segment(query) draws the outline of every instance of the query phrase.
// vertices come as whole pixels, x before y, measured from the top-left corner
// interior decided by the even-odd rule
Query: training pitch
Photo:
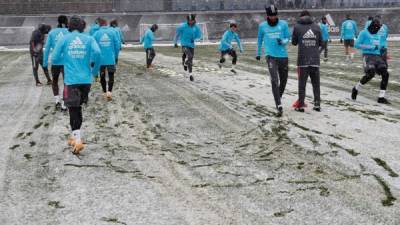
[[[390,43],[390,83],[387,96],[393,105],[381,105],[376,102],[379,90],[379,75],[362,89],[356,102],[350,100],[350,91],[363,74],[362,62],[359,52],[352,64],[345,63],[342,46],[335,42],[330,45],[329,62],[321,62],[322,112],[312,111],[312,88],[308,83],[306,113],[296,113],[290,105],[297,99],[296,48],[290,46],[290,72],[287,90],[283,98],[284,116],[277,119],[265,60],[258,62],[254,59],[255,44],[245,44],[245,53],[240,55],[236,75],[229,73],[229,58],[223,70],[218,69],[219,54],[216,45],[199,46],[195,51],[194,83],[185,78],[181,64],[181,51],[172,47],[156,47],[155,70],[150,74],[145,72],[145,54],[142,48],[134,47],[126,48],[121,52],[115,84],[114,101],[104,101],[99,83],[93,84],[88,106],[84,108],[83,138],[88,147],[78,156],[73,155],[66,142],[70,131],[68,114],[54,110],[51,86],[35,87],[28,51],[1,50],[0,55],[0,136],[0,225],[27,224],[163,224],[275,224],[400,225],[400,62],[400,43]],[[38,76],[45,80],[43,73]]]

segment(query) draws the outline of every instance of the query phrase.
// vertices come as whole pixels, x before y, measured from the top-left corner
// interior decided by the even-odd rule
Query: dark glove
[[[256,56],[256,60],[259,61],[261,60],[261,57],[260,56]]]
[[[177,48],[178,48],[178,44],[175,44],[174,47]]]
[[[95,65],[94,61],[93,63],[92,61],[90,65],[91,67],[92,69]]]
[[[332,41],[333,40],[329,39],[329,43],[332,43]]]
[[[386,55],[387,53],[387,48],[381,48],[380,52],[382,56],[383,55]]]
[[[277,40],[278,45],[282,45],[282,41],[279,37]]]
[[[343,39],[340,39],[340,43],[343,43]]]
[[[115,60],[116,64],[118,64],[118,56]]]
[[[374,50],[378,50],[379,48],[378,44],[377,46],[376,44]]]

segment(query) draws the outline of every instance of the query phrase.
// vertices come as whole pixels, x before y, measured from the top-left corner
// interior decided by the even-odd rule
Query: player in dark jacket
[[[45,75],[47,79],[47,84],[50,85],[52,84],[52,81],[49,75],[49,72],[47,67],[43,67],[43,49],[44,45],[45,35],[48,34],[51,29],[50,25],[40,24],[38,28],[39,29],[34,30],[32,33],[30,41],[30,53],[32,62],[33,74],[36,82],[36,86],[41,86],[42,84],[39,79],[38,77],[38,73],[39,65],[41,65]]]
[[[314,23],[309,12],[308,11],[304,11],[300,13],[300,18],[294,28],[292,38],[292,44],[298,47],[298,57],[297,64],[298,68],[299,90],[299,97],[298,101],[295,105],[295,110],[300,112],[304,112],[305,103],[304,102],[306,94],[306,86],[309,75],[310,76],[313,88],[314,96],[314,111],[321,111],[320,102],[320,70],[319,72],[320,64],[320,56],[319,49],[322,45],[322,36],[320,27]]]

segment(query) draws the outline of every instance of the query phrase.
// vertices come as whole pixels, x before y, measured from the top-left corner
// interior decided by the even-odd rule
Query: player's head
[[[380,21],[381,25],[383,24],[382,20],[383,20],[381,15],[379,14],[377,15],[371,20],[376,19]]]
[[[98,24],[101,26],[107,26],[107,20],[104,18],[99,18],[98,20]]]
[[[375,18],[373,16],[369,16],[368,19],[368,21],[371,21]]]
[[[110,22],[110,26],[116,28],[114,27],[118,27],[118,21],[119,20],[115,19],[111,21]]]
[[[238,26],[236,22],[230,22],[230,26],[229,24],[231,31],[236,32],[237,32],[238,28]]]
[[[300,17],[310,17],[311,15],[309,11],[308,10],[304,10],[300,13]]]
[[[196,22],[196,15],[194,14],[191,14],[187,15],[187,21],[190,26],[193,26]]]
[[[152,32],[156,32],[158,29],[158,25],[157,24],[153,24],[150,29],[151,29]]]
[[[351,18],[350,14],[347,14],[346,17],[347,20],[351,20]]]
[[[327,19],[324,15],[321,19],[322,23],[325,24],[327,23]]]
[[[375,18],[374,18],[368,28],[368,30],[371,34],[375,34],[378,33],[382,25],[381,24],[379,20]]]
[[[67,16],[63,15],[60,15],[58,18],[58,27],[61,28],[67,28],[68,26],[68,20]]]
[[[276,21],[278,18],[278,8],[274,5],[270,5],[270,6],[265,8],[267,16],[267,18],[271,21]]]
[[[99,24],[99,19],[100,21],[101,17],[97,17],[94,22],[95,24]]]
[[[71,17],[69,23],[69,30],[70,32],[77,31],[82,33],[85,29],[86,25],[86,23],[83,19],[82,17],[75,15]]]
[[[44,24],[39,24],[38,28],[41,34],[46,35],[44,34],[49,34],[47,33],[51,30],[51,26]]]

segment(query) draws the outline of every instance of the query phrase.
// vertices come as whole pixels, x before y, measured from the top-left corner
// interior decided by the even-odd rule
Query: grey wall
[[[258,24],[265,19],[265,13],[261,11],[260,12],[226,13],[198,13],[197,18],[198,22],[206,22],[210,39],[219,39],[227,27],[228,21],[235,20],[239,25],[239,32],[242,38],[255,38],[257,35]],[[29,40],[31,26],[36,26],[41,23],[51,24],[54,28],[58,16],[54,15],[48,16],[0,16],[0,32],[0,45],[16,44],[17,45],[26,45]],[[144,23],[149,24],[157,23],[160,24],[176,24],[185,21],[185,14],[158,14],[135,15],[119,14],[105,16],[106,19],[118,19],[120,26],[124,32],[127,41],[138,41],[140,32],[139,25]],[[352,11],[354,19],[358,22],[360,28],[362,28],[368,16],[379,14],[382,16],[383,20],[389,27],[391,34],[400,34],[400,23],[398,23],[398,17],[400,9],[387,9],[382,11],[370,10],[361,10],[357,12]],[[338,25],[343,21],[348,11],[334,10],[336,11],[316,10],[311,12],[316,19],[321,18],[324,14],[330,13]],[[299,13],[298,11],[290,11],[286,12],[281,12],[280,17],[287,20],[291,26],[293,26]],[[164,40],[172,40],[174,33],[172,28],[168,31],[158,32],[158,35],[163,37]],[[84,17],[89,26],[97,16],[93,15]],[[5,29],[8,27],[27,27],[19,29]]]
[[[36,15],[40,14],[59,13],[88,13],[121,12],[157,12],[164,11],[168,12],[175,11],[209,11],[232,10],[262,10],[266,4],[274,3],[281,9],[318,8],[341,8],[358,7],[365,8],[400,7],[400,0],[0,0],[0,15],[11,14],[17,15],[26,14]]]

